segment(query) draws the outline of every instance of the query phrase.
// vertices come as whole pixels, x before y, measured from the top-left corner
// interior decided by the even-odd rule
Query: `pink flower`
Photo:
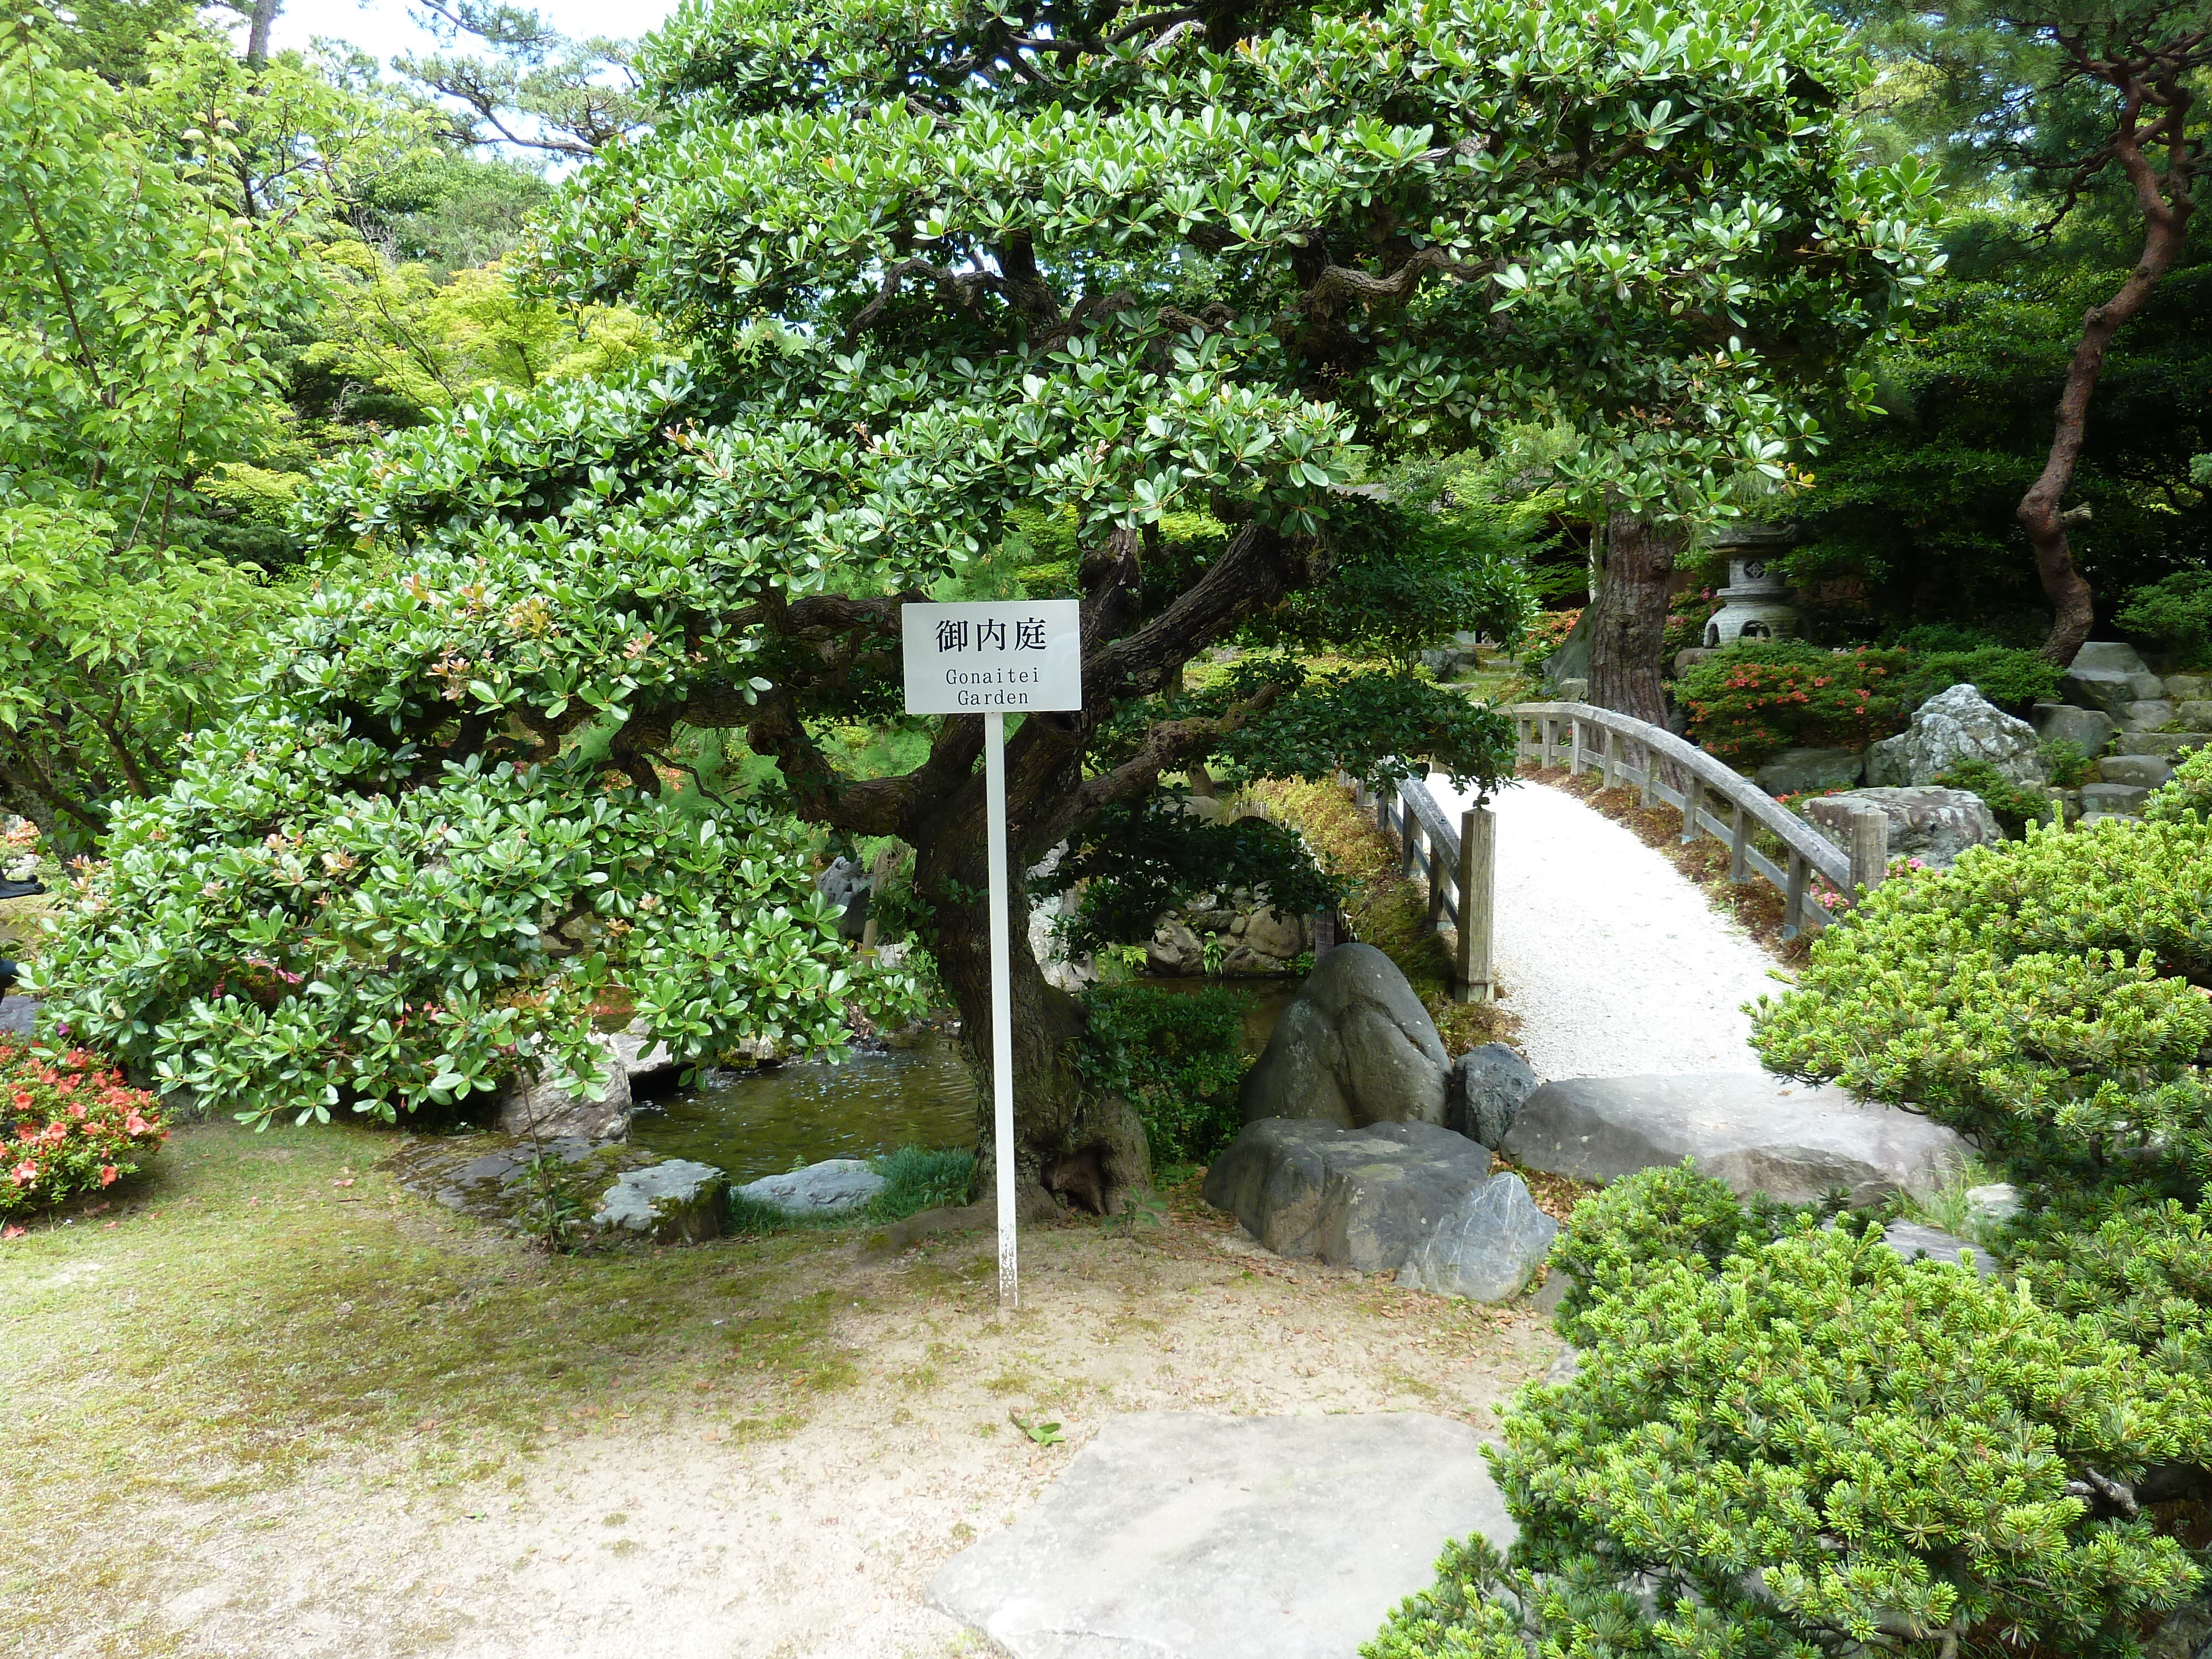
[[[115,1165],[104,1164],[100,1171],[100,1184],[104,1188],[112,1184],[118,1178],[118,1173]]]
[[[11,1180],[19,1186],[27,1186],[36,1180],[39,1171],[36,1164],[27,1159],[17,1165],[10,1174]]]
[[[127,1118],[125,1126],[125,1133],[133,1136],[152,1133],[152,1127],[137,1111],[132,1111]]]
[[[29,1109],[33,1103],[33,1097],[27,1091],[19,1089],[14,1092],[12,1098],[14,1108],[18,1111],[25,1111]]]

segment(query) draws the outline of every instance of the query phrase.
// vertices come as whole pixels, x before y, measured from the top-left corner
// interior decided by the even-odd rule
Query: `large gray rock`
[[[1970,684],[1954,685],[1915,709],[1907,732],[1875,744],[1868,753],[1868,782],[1876,786],[1929,785],[1962,761],[1985,760],[2014,782],[2042,784],[2048,781],[2047,769],[2037,752],[2040,740],[2033,726],[1994,707]]]
[[[2185,673],[2167,676],[2164,682],[2164,695],[2178,703],[2191,701],[2212,702],[2212,674],[2198,673]]]
[[[739,1196],[796,1215],[830,1215],[848,1213],[863,1208],[889,1183],[863,1159],[842,1158],[822,1161],[795,1171],[762,1178],[737,1189]]]
[[[1688,1158],[1702,1173],[1723,1182],[1741,1195],[1759,1191],[1788,1202],[1810,1202],[1840,1187],[1854,1206],[1868,1206],[1900,1191],[1930,1197],[1966,1159],[1970,1148],[1956,1133],[1915,1114],[1858,1101],[1840,1089],[1787,1081],[1757,1073],[1566,1079],[1545,1084],[1524,1104],[1501,1151],[1522,1167],[1589,1182],[1607,1182],[1644,1169],[1677,1165]]]
[[[1537,1208],[1519,1176],[1501,1172],[1465,1194],[1399,1269],[1396,1283],[1402,1286],[1484,1302],[1500,1302],[1522,1294],[1541,1267],[1559,1230],[1557,1222]]]
[[[2131,702],[2122,706],[2116,716],[2118,729],[2123,732],[2148,732],[2163,730],[2176,720],[2178,712],[2174,704],[2162,699]]]
[[[2032,710],[2031,722],[2044,742],[2070,742],[2092,759],[2102,754],[2117,726],[2111,714],[2101,711],[2060,702],[2039,702]]]
[[[718,1236],[720,1231],[721,1196],[727,1184],[721,1170],[702,1163],[678,1159],[623,1173],[605,1193],[592,1221],[595,1226],[649,1236],[661,1243],[698,1242]]]
[[[627,1133],[633,1102],[629,1074],[609,1039],[599,1038],[605,1058],[600,1080],[603,1098],[593,1100],[587,1091],[569,1091],[521,1071],[509,1077],[495,1096],[496,1128],[511,1135],[544,1139],[567,1137],[594,1141],[622,1137]]]
[[[1272,1119],[1249,1125],[1210,1168],[1201,1191],[1206,1202],[1235,1215],[1252,1237],[1277,1255],[1355,1268],[1362,1273],[1397,1272],[1460,1214],[1462,1200],[1492,1183],[1489,1150],[1436,1125],[1383,1123],[1349,1131],[1312,1120]],[[1480,1224],[1493,1227],[1498,1218],[1485,1216]]]
[[[2172,723],[2179,728],[2198,732],[2212,730],[2212,699],[2198,698],[2170,698],[2174,707]]]
[[[2081,647],[2061,683],[2060,694],[2068,703],[2113,714],[2130,702],[2164,696],[2164,682],[2150,672],[2135,648],[2119,641],[2091,641]]]
[[[1866,763],[1866,753],[1856,750],[1794,748],[1755,769],[1753,781],[1767,793],[1777,797],[1836,789],[1849,789],[1861,781]]]
[[[929,1586],[932,1602],[981,1632],[1014,1659],[1351,1659],[1404,1597],[1429,1586],[1443,1543],[1480,1532],[1503,1552],[1516,1532],[1481,1457],[1481,1437],[1462,1424],[1422,1413],[1252,1418],[1161,1413],[1109,1419],[1031,1509],[1007,1529],[976,1543],[945,1566]]]
[[[1491,1043],[1476,1048],[1455,1060],[1448,1077],[1444,1126],[1492,1149],[1500,1145],[1522,1103],[1537,1088],[1539,1080],[1524,1058],[1506,1044]]]
[[[2130,816],[2138,814],[2151,792],[2147,787],[2115,782],[2099,782],[2084,786],[2081,791],[2084,819],[2094,814]]]
[[[1246,1122],[1273,1118],[1313,1118],[1349,1127],[1388,1121],[1443,1122],[1448,1055],[1425,1009],[1395,963],[1372,945],[1351,943],[1326,953],[1280,1017],[1264,1052],[1244,1079],[1240,1097]]]
[[[26,1036],[34,1036],[36,1018],[40,1004],[38,1000],[27,995],[0,996],[0,1030]]]
[[[1851,845],[1851,820],[1858,805],[1879,807],[1888,821],[1889,856],[1917,859],[1931,868],[1948,870],[1967,848],[2002,841],[2002,830],[1985,802],[1970,792],[1933,786],[1866,788],[1806,801],[1803,816],[1830,841],[1848,854]]]

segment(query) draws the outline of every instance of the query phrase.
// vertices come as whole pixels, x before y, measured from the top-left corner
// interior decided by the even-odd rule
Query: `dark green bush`
[[[1678,684],[1678,696],[1689,710],[1692,736],[1711,753],[1739,767],[1753,767],[1792,746],[1861,748],[1896,731],[1904,723],[1905,706],[1901,699],[1909,661],[1903,653],[1868,648],[1832,652],[1794,640],[1738,641],[1692,667]]]
[[[1146,1126],[1154,1168],[1205,1163],[1229,1144],[1243,1127],[1237,1093],[1249,1063],[1241,1044],[1243,999],[1218,988],[1183,994],[1132,983],[1091,986],[1082,996],[1088,1030],[1075,1060],[1086,1084],[1129,1100]]]
[[[1906,702],[1914,707],[1957,684],[1972,684],[1991,704],[2022,716],[2037,702],[2055,696],[2064,671],[2032,650],[1985,645],[1969,650],[1951,650],[1914,654],[1907,674]]]
[[[2212,665],[2212,572],[2185,571],[2130,592],[2114,615],[2120,629],[2165,649],[2191,668]]]

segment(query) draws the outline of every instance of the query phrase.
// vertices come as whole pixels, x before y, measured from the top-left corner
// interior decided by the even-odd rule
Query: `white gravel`
[[[1769,974],[1776,962],[1656,852],[1628,830],[1557,789],[1526,782],[1504,790],[1492,802],[1498,821],[1495,965],[1506,1004],[1522,1022],[1521,1048],[1539,1078],[1758,1071],[1743,1004],[1784,987]],[[1454,817],[1472,800],[1437,775],[1429,781],[1437,799]]]

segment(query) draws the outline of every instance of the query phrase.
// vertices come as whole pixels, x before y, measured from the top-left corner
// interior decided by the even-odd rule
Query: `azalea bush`
[[[1834,652],[1796,641],[1739,641],[1692,666],[1677,684],[1677,696],[1689,711],[1691,736],[1708,751],[1739,768],[1753,767],[1791,747],[1863,748],[1901,729],[1906,713],[1902,694],[1908,661],[1904,653],[1865,647]]]
[[[0,1033],[0,1218],[53,1206],[76,1196],[100,1190],[136,1172],[163,1145],[167,1133],[157,1100],[81,1047],[70,1048],[58,1058],[9,1034]]]

